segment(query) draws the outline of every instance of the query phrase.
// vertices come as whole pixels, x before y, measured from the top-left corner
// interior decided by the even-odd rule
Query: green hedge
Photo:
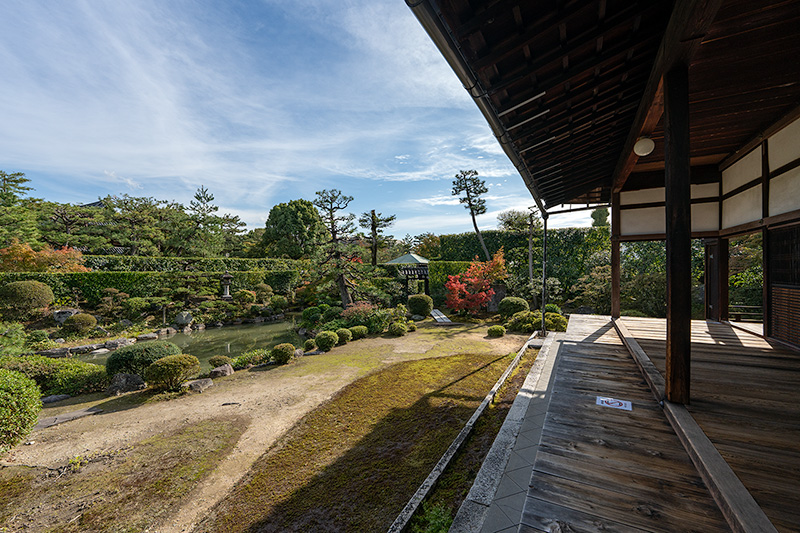
[[[42,407],[40,399],[40,391],[34,381],[17,372],[0,369],[0,455],[5,453],[24,439],[36,424],[39,412]]]
[[[77,289],[90,305],[97,305],[104,295],[103,290],[107,288],[113,288],[126,293],[132,297],[156,297],[161,289],[184,287],[204,276],[210,279],[215,289],[221,290],[221,278],[223,271],[215,272],[95,272],[73,273],[0,273],[0,286],[16,281],[29,280],[41,281],[51,287],[56,299],[64,299],[73,297],[73,289]],[[254,290],[256,285],[267,282],[276,292],[289,292],[297,283],[301,274],[296,270],[253,270],[229,272],[233,277],[231,284],[231,293],[241,290]]]
[[[167,272],[186,271],[201,272],[232,271],[245,271],[257,269],[268,270],[296,270],[304,268],[303,262],[289,259],[263,258],[254,259],[246,258],[211,258],[189,257],[159,257],[104,255],[83,255],[83,261],[85,266],[95,271],[156,272]]]
[[[465,272],[470,265],[470,261],[432,261],[428,264],[429,276],[429,287],[431,295],[436,305],[443,305],[446,295],[445,284],[448,280],[448,276]]]
[[[68,358],[55,359],[36,355],[29,355],[20,357],[6,356],[0,357],[0,368],[16,371],[35,381],[44,395],[63,394],[77,395],[104,390],[108,384],[109,379],[103,366]]]

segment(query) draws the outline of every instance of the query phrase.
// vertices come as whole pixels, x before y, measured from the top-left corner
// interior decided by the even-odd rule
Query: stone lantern
[[[232,297],[230,293],[230,287],[233,277],[227,270],[221,277],[221,281],[223,290],[222,299],[225,300],[232,300]]]

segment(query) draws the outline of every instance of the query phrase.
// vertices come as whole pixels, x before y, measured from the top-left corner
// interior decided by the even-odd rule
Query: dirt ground
[[[334,349],[326,354],[302,357],[285,366],[236,372],[234,376],[215,380],[215,385],[201,394],[186,395],[169,401],[121,406],[119,401],[100,397],[88,402],[77,398],[43,409],[40,417],[48,417],[92,406],[116,408],[103,413],[33,432],[28,438],[28,443],[19,446],[3,459],[2,464],[56,467],[65,465],[73,457],[108,454],[165,431],[207,419],[228,416],[249,420],[247,428],[231,452],[220,464],[192,493],[169,521],[157,530],[162,533],[188,532],[231,488],[248,471],[255,460],[304,415],[328,399],[344,386],[367,373],[399,361],[464,353],[494,353],[501,355],[517,351],[527,339],[527,335],[509,335],[496,339],[486,337],[487,326],[469,325],[444,327],[426,323],[417,331],[401,338],[379,337],[360,340]]]

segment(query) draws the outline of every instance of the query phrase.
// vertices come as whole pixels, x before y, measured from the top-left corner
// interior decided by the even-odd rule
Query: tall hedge
[[[221,278],[223,271],[216,272],[99,272],[65,273],[0,273],[0,286],[16,281],[29,280],[41,281],[51,287],[56,299],[69,298],[73,296],[73,289],[77,289],[90,305],[97,305],[104,296],[104,289],[113,288],[126,293],[132,297],[146,297],[157,296],[161,288],[176,288],[186,286],[200,276],[207,277],[216,289],[221,290]],[[233,277],[231,285],[231,292],[242,290],[254,290],[255,286],[261,283],[267,283],[277,292],[288,292],[296,285],[301,274],[295,270],[253,270],[229,272]]]
[[[257,269],[268,270],[297,270],[305,267],[304,262],[290,259],[264,258],[211,258],[189,257],[156,257],[109,255],[83,255],[83,264],[94,271],[159,272],[189,271],[198,272],[233,271],[245,271]]]
[[[446,296],[445,284],[448,280],[448,276],[465,272],[470,265],[470,261],[432,261],[428,263],[429,277],[429,287],[431,295],[436,305],[442,305]]]
[[[39,397],[41,393],[34,381],[15,371],[0,369],[0,454],[4,454],[14,446],[23,440],[27,434],[31,431],[37,422],[38,414],[42,407]]]

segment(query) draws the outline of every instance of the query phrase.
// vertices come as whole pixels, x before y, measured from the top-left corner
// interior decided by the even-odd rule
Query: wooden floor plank
[[[555,523],[563,531],[729,531],[728,526],[633,361],[607,318],[572,315],[566,337],[559,347],[559,357],[550,404],[523,514],[521,531],[551,531]],[[632,411],[617,410],[596,405],[596,396],[606,396],[632,402]]]
[[[800,354],[770,343],[762,338],[720,323],[692,321],[691,401],[688,410],[779,531],[800,531],[800,455]],[[622,321],[663,376],[665,368],[665,321],[660,319],[626,318]]]

